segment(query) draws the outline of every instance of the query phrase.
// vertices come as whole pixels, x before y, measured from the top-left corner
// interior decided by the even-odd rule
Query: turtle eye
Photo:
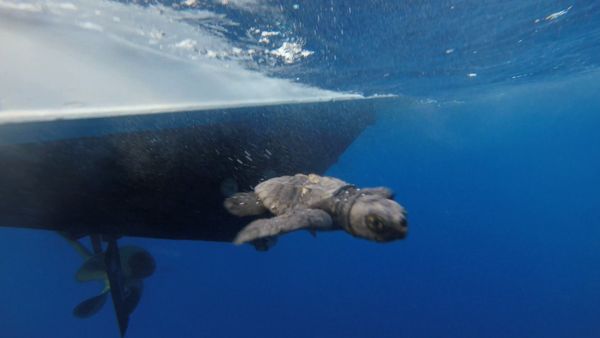
[[[376,232],[381,231],[385,228],[385,225],[383,221],[380,217],[374,215],[370,215],[366,217],[366,224],[368,228]]]

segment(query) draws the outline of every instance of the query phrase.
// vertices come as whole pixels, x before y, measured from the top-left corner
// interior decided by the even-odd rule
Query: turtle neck
[[[330,211],[336,225],[355,236],[355,232],[350,223],[350,212],[355,202],[362,194],[359,188],[353,185],[346,185],[338,189],[332,199],[332,204],[330,208]]]

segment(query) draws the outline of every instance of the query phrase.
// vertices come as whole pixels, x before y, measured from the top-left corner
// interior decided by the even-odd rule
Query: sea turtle
[[[379,242],[387,242],[404,238],[407,233],[406,209],[393,200],[392,190],[383,187],[360,189],[337,178],[310,174],[298,174],[293,176],[283,176],[272,178],[257,185],[252,192],[237,193],[225,200],[224,206],[232,214],[240,217],[261,215],[269,212],[276,217],[262,218],[253,221],[239,232],[234,240],[235,244],[252,243],[260,250],[266,249],[275,242],[276,236],[297,230],[305,229],[314,233],[318,231],[343,230],[356,237]]]

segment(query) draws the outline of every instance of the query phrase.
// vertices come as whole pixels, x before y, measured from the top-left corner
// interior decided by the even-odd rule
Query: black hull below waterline
[[[324,173],[367,126],[375,121],[374,100],[360,99],[327,102],[285,104],[205,110],[194,110],[44,121],[13,122],[0,124],[0,226],[33,228],[68,232],[76,236],[95,234],[193,240],[230,241],[250,219],[231,216],[222,207],[224,197],[236,191],[247,191],[259,182],[274,176],[299,173]]]

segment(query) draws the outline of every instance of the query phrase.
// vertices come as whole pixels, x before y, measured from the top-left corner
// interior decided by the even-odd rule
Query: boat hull
[[[236,191],[247,191],[261,181],[274,176],[313,172],[323,174],[353,141],[375,118],[372,102],[368,100],[273,105],[192,111],[180,111],[156,114],[4,124],[0,126],[0,226],[34,228],[68,232],[76,236],[95,234],[193,240],[230,241],[241,228],[252,219],[230,216],[223,207],[223,198]]]

